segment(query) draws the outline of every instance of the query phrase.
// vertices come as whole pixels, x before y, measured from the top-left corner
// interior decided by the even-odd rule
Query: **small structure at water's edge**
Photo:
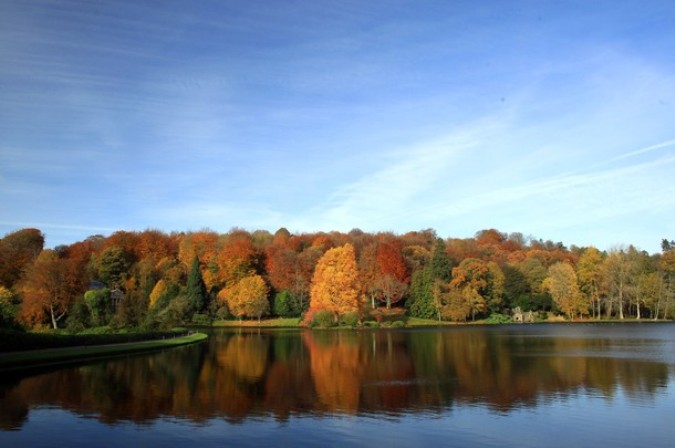
[[[535,320],[535,314],[533,311],[529,311],[523,312],[520,307],[517,307],[512,310],[513,322],[520,323],[533,323]]]

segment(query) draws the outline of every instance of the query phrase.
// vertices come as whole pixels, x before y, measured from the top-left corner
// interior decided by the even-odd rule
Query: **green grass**
[[[292,318],[284,318],[262,319],[259,323],[257,319],[251,320],[220,320],[213,323],[213,327],[251,327],[288,328],[299,327],[300,319],[296,317]]]
[[[161,332],[152,332],[121,330],[113,331],[105,327],[98,327],[81,333],[71,334],[61,330],[41,332],[21,332],[0,330],[0,353],[29,350],[64,348],[68,347],[140,342],[151,340],[171,338],[187,334],[187,329],[177,329]]]
[[[436,319],[428,319],[413,317],[409,317],[407,321],[407,327],[416,327],[439,326],[444,326],[451,325],[451,323],[446,321],[439,321]]]
[[[236,328],[243,327],[250,327],[257,328],[261,327],[268,328],[300,328],[300,318],[274,318],[272,319],[262,319],[259,324],[258,319],[250,320],[225,320],[215,321],[213,324],[214,327],[232,327]],[[407,317],[399,319],[404,322],[406,327],[417,327],[440,326],[452,325],[452,323],[433,319],[425,319],[413,317]],[[340,328],[352,328],[351,326],[339,325],[341,326],[329,327],[333,329]]]
[[[16,352],[9,352],[0,354],[0,370],[13,370],[31,367],[39,367],[78,361],[95,359],[135,353],[153,351],[205,341],[209,337],[205,334],[195,332],[195,334],[179,337],[146,341],[114,344],[45,349]]]

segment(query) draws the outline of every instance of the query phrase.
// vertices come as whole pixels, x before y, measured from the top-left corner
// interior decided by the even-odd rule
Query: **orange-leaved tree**
[[[58,323],[66,314],[71,304],[79,295],[83,294],[86,287],[86,278],[79,266],[72,260],[60,257],[54,250],[44,250],[37,259],[26,271],[21,288],[23,295],[22,314],[25,320],[32,324],[38,324],[48,317],[54,329],[58,329]]]
[[[310,294],[310,311],[328,310],[333,313],[336,323],[340,315],[359,310],[359,294],[360,288],[358,278],[358,272],[354,249],[352,245],[348,243],[341,247],[329,249],[317,263],[311,283]]]

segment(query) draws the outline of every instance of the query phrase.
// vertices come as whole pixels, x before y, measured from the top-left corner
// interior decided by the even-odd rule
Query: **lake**
[[[671,447],[675,440],[675,323],[633,324],[545,324],[363,331],[259,330],[213,330],[207,343],[159,352],[61,368],[0,375],[0,446],[34,447],[47,446],[175,447],[196,446],[397,446],[592,447]]]

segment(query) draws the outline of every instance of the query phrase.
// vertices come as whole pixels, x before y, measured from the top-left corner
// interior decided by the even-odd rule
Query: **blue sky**
[[[233,227],[274,230],[283,226],[294,232],[365,230],[403,232],[433,227],[442,237],[468,237],[486,227],[600,249],[628,243],[658,253],[661,239],[675,237],[675,2],[668,1],[226,1],[61,1],[1,0],[0,5],[0,235],[25,227],[38,227],[46,234],[48,246],[73,243],[90,235],[149,228],[182,231],[210,228],[224,233]]]

